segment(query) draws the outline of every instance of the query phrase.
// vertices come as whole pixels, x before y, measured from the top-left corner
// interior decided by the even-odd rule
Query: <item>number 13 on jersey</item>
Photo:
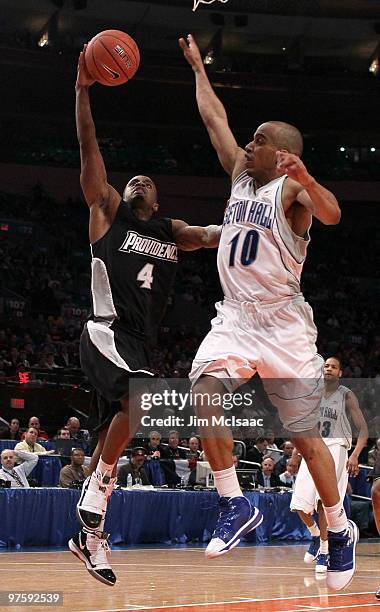
[[[252,264],[255,260],[257,256],[258,247],[259,239],[259,234],[256,230],[252,229],[246,233],[241,249],[239,247],[240,257],[240,261],[243,266],[248,266]],[[239,241],[242,231],[239,231],[230,242],[231,247],[229,261],[229,266],[232,267],[235,265],[235,259]]]

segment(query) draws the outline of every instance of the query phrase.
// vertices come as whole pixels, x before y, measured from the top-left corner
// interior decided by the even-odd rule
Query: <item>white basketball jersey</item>
[[[318,427],[326,445],[338,444],[350,449],[352,442],[352,432],[350,423],[346,413],[346,398],[347,394],[350,390],[343,385],[339,385],[335,392],[327,397],[322,397],[320,405],[320,417]]]
[[[308,244],[310,240],[308,231],[303,239],[291,230],[285,216],[282,204],[282,190],[286,175],[275,179],[256,190],[254,180],[244,171],[236,179],[232,185],[230,198],[225,212],[218,252],[218,267],[221,284],[226,297],[240,301],[274,302],[300,293],[300,278]]]

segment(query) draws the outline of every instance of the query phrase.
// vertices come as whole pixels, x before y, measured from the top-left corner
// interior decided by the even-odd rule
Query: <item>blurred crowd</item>
[[[205,176],[223,176],[223,171],[210,144],[198,143],[189,143],[185,148],[178,144],[171,145],[142,143],[132,144],[124,142],[121,138],[98,138],[102,154],[108,169],[116,171],[138,171],[143,167],[147,173]],[[359,155],[361,150],[353,147],[341,151],[338,146],[331,145],[322,147],[323,155],[316,152],[318,147],[306,142],[303,160],[307,166],[311,167],[320,179],[350,180],[363,181],[376,180],[380,179],[379,160],[379,150],[363,147],[364,157]],[[7,156],[5,161],[13,161],[17,163],[72,167],[79,167],[79,149],[76,143],[65,142],[62,136],[59,142],[35,138],[31,141],[13,136],[3,154]],[[0,147],[0,158],[3,153]]]
[[[0,376],[15,376],[21,368],[40,368],[50,370],[61,368],[79,368],[78,348],[81,329],[89,313],[90,279],[90,255],[87,232],[87,210],[81,201],[54,202],[39,185],[28,195],[18,196],[0,193],[1,220],[0,229],[0,270],[2,282],[0,296]],[[344,204],[341,225],[321,228],[317,222],[312,230],[312,240],[302,282],[304,294],[313,307],[319,332],[318,347],[322,356],[339,355],[344,365],[344,378],[380,377],[380,344],[378,298],[380,287],[379,269],[376,259],[380,240],[373,229],[376,225],[375,207],[368,204],[351,205],[346,214]],[[166,316],[159,331],[159,338],[152,355],[155,367],[162,376],[186,376],[197,347],[208,329],[214,310],[213,303],[222,297],[217,274],[215,251],[204,251],[182,254],[175,286],[170,296]],[[184,307],[194,315],[183,320]]]

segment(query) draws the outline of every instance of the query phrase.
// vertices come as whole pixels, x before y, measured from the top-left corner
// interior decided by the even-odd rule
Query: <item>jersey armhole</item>
[[[94,247],[102,240],[108,235],[112,228],[119,219],[121,216],[121,212],[126,209],[124,209],[123,204],[125,204],[125,202],[121,199],[118,206],[115,216],[112,222],[106,232],[99,238],[94,242],[90,243],[91,250]]]

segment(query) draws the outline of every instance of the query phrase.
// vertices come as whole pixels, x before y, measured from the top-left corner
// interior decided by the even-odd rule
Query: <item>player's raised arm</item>
[[[211,225],[205,227],[199,226],[191,226],[180,220],[172,220],[172,229],[174,238],[179,249],[186,251],[196,250],[202,248],[216,248],[219,244],[221,230],[221,226]]]
[[[92,243],[101,236],[108,228],[116,211],[121,198],[115,189],[108,184],[106,171],[96,137],[96,133],[91,111],[89,96],[89,88],[94,82],[86,68],[84,60],[84,52],[80,53],[76,86],[76,118],[77,134],[80,147],[81,163],[81,186],[87,203],[91,210],[90,229],[90,239]]]
[[[197,43],[191,34],[188,34],[187,41],[183,38],[179,39],[179,44],[183,52],[186,59],[194,71],[196,82],[196,97],[199,111],[224,170],[234,179],[242,170],[245,157],[244,151],[239,147],[229,126],[226,112],[224,106],[216,95],[207,76]]]
[[[339,223],[341,216],[340,208],[337,200],[333,193],[318,183],[315,178],[311,176],[299,156],[285,151],[277,151],[277,165],[278,169],[286,173],[291,180],[286,182],[284,186],[283,197],[283,203],[286,208],[286,199],[291,205],[295,200],[302,205],[313,215],[324,224],[331,225]]]

